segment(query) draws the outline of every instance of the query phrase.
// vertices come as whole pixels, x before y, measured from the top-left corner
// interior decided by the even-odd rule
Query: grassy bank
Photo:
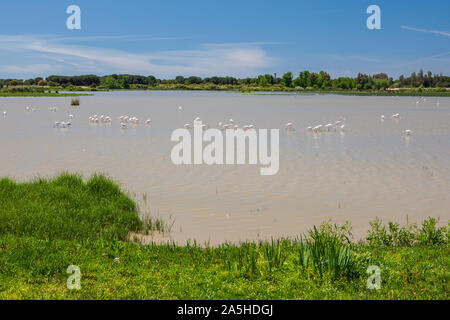
[[[263,242],[242,243],[238,245],[226,244],[216,247],[199,246],[192,242],[182,247],[176,244],[142,245],[127,241],[129,231],[142,232],[149,226],[140,220],[137,206],[114,182],[102,176],[94,176],[87,180],[75,175],[64,174],[53,179],[40,179],[27,183],[17,183],[6,178],[0,181],[0,299],[449,299],[450,266],[448,244],[448,228],[438,228],[434,219],[428,219],[421,224],[404,227],[390,223],[385,225],[378,220],[373,222],[365,243],[354,243],[349,224],[339,226],[327,223],[296,239],[285,239]],[[69,276],[66,272],[69,265],[77,265],[81,271],[81,290],[68,290],[66,284]],[[381,271],[381,290],[367,290],[367,267],[377,265]]]
[[[324,89],[287,87],[280,85],[259,86],[255,85],[225,85],[203,84],[157,84],[157,85],[144,88],[131,86],[130,89],[135,90],[168,90],[166,91],[175,90],[202,91],[232,91],[250,93],[256,93],[261,92],[266,94],[272,92],[276,93],[311,94],[326,94],[349,95],[372,96],[437,96],[450,97],[450,90],[443,88],[401,88],[397,90],[367,90],[345,89],[334,89],[330,88]]]
[[[142,89],[137,88],[128,90],[142,90],[165,91],[181,90],[192,91],[226,91],[247,93],[258,94],[259,92],[265,94],[272,93],[313,94],[353,95],[358,96],[407,96],[450,97],[450,90],[440,89],[415,89],[393,90],[332,90],[328,89],[318,90],[312,88],[310,89],[302,89],[279,86],[270,86],[266,87],[231,85],[176,85],[172,84],[168,85],[164,85],[160,84],[155,86]]]
[[[0,91],[0,97],[68,97],[87,96],[91,95],[93,94],[88,94],[82,93],[84,94],[76,93],[66,93],[46,92],[4,92]]]
[[[131,85],[127,88],[115,89],[110,89],[102,87],[79,87],[73,86],[65,88],[61,87],[47,87],[43,88],[34,86],[28,87],[13,88],[0,90],[0,96],[33,96],[37,97],[42,96],[75,96],[92,95],[93,92],[118,91],[223,91],[249,93],[257,94],[260,92],[265,94],[270,93],[315,94],[357,95],[358,96],[421,96],[450,97],[450,91],[445,88],[401,88],[397,90],[367,90],[345,89],[335,89],[329,88],[325,89],[305,88],[297,88],[278,85],[259,86],[257,85],[229,85],[201,84],[164,84],[161,83],[153,85]],[[67,93],[67,91],[78,92],[76,93]],[[61,91],[66,91],[66,93],[58,93]],[[78,93],[80,92],[91,92],[91,93]]]

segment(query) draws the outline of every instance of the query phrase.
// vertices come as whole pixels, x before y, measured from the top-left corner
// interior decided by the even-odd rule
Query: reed
[[[302,268],[306,270],[310,269],[321,277],[328,273],[332,278],[347,277],[355,277],[359,275],[356,262],[356,258],[349,244],[343,243],[342,238],[335,234],[318,229],[314,226],[312,230],[309,231],[309,238],[301,239],[298,246],[299,254],[299,263]]]
[[[80,104],[80,99],[78,98],[72,98],[71,101],[70,105],[73,106],[79,106]]]

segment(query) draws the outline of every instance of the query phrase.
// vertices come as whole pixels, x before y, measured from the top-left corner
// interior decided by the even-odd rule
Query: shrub
[[[382,224],[382,220],[378,217],[370,223],[371,228],[366,239],[369,245],[378,246],[402,246],[425,245],[436,245],[445,244],[448,240],[448,231],[446,227],[436,228],[438,220],[430,217],[422,222],[422,227],[420,230],[416,224],[409,224],[408,219],[406,227],[400,227],[399,223],[388,222],[387,226]]]
[[[422,227],[419,232],[418,237],[419,241],[421,245],[440,245],[448,243],[448,229],[444,226],[440,228],[436,227],[438,220],[434,218],[430,217],[422,222]]]

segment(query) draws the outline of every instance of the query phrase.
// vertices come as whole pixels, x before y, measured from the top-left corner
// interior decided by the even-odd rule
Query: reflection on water
[[[295,236],[313,225],[329,219],[339,222],[351,220],[356,236],[362,236],[374,216],[401,222],[407,218],[417,221],[429,216],[440,216],[445,223],[450,217],[450,98],[430,98],[418,104],[416,97],[356,97],[344,96],[246,95],[235,93],[191,92],[115,92],[80,98],[80,107],[70,107],[70,98],[0,98],[0,175],[24,180],[36,176],[51,176],[65,170],[79,172],[86,176],[94,172],[104,172],[120,182],[140,204],[141,211],[176,220],[170,237],[181,242],[189,238],[212,243],[283,236]],[[259,165],[204,165],[174,166],[170,160],[171,132],[198,116],[212,127],[231,118],[239,125],[254,124],[259,128],[280,128],[280,170],[276,176],[260,176]],[[345,123],[345,132],[335,131],[318,134],[307,132],[306,127],[338,121]],[[142,124],[121,129],[118,118],[122,115],[137,116]],[[111,116],[112,124],[90,124],[87,119],[94,114]],[[73,114],[72,127],[65,129],[52,128],[55,121],[69,121],[68,114]],[[292,121],[296,131],[286,132],[283,125]],[[407,128],[414,133],[409,137],[401,134]],[[390,115],[399,112],[401,119],[392,119]],[[143,124],[148,117],[152,119],[151,127]],[[36,111],[27,111],[25,107],[35,107]],[[51,112],[50,107],[57,107],[57,112]],[[379,118],[382,114],[386,116],[384,122]],[[180,113],[177,106],[184,107]]]

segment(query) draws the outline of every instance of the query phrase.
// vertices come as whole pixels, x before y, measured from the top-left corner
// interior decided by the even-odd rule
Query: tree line
[[[205,85],[228,86],[269,87],[274,86],[301,89],[310,89],[327,90],[331,89],[344,90],[385,90],[389,88],[445,88],[450,87],[450,77],[430,72],[424,73],[422,69],[418,73],[414,72],[408,77],[402,75],[396,80],[384,73],[369,75],[360,72],[355,78],[349,77],[340,77],[333,79],[325,70],[317,73],[304,70],[296,76],[291,72],[287,72],[280,77],[275,74],[266,74],[255,77],[240,78],[215,76],[203,78],[196,76],[185,77],[180,75],[172,79],[159,79],[152,75],[148,76],[125,74],[115,74],[103,76],[91,75],[69,76],[52,75],[45,78],[39,77],[25,80],[17,79],[0,79],[0,88],[12,86],[47,86],[54,87],[59,86],[65,88],[74,86],[107,89],[122,89],[154,87],[161,84],[184,85]]]

